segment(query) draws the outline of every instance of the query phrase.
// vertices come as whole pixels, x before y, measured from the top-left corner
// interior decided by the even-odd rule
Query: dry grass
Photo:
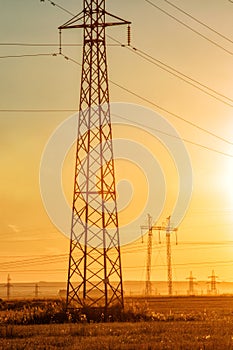
[[[166,349],[177,350],[185,349],[189,350],[194,349],[203,349],[226,350],[233,349],[233,324],[224,321],[186,322],[176,322],[142,322],[134,323],[80,324],[48,325],[39,325],[21,326],[13,325],[3,326],[1,330],[0,349],[26,349],[30,350],[35,349],[51,349],[110,350],[121,350],[125,349],[132,350],[149,350]]]
[[[13,349],[43,350],[58,349],[101,350],[158,350],[162,349],[181,350],[211,350],[233,350],[233,298],[163,298],[162,299],[150,300],[146,302],[137,300],[129,303],[129,307],[137,311],[147,313],[148,317],[152,312],[151,321],[147,322],[141,321],[142,322],[121,323],[117,322],[107,323],[76,323],[37,325],[32,325],[0,324],[0,349],[4,350]]]

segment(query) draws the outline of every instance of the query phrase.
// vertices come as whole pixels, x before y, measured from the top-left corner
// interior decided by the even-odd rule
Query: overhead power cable
[[[59,43],[29,43],[11,42],[7,42],[5,43],[0,43],[0,46],[7,46],[32,47],[59,47]],[[81,47],[84,45],[80,43],[63,43],[65,44],[61,44],[65,47]],[[115,47],[122,46],[120,45],[112,44],[108,44],[107,46],[111,46]]]
[[[158,67],[172,75],[178,78],[192,86],[223,103],[231,107],[233,107],[233,105],[230,103],[222,99],[223,98],[233,103],[233,99],[230,98],[225,95],[220,93],[204,84],[187,75],[183,73],[163,62],[162,61],[155,58],[144,51],[132,46],[120,45],[123,47],[129,50],[140,57]],[[120,44],[120,42],[112,37],[110,36],[109,36],[112,40]],[[214,93],[211,93],[204,89],[206,89],[210,91]],[[200,86],[198,86],[194,84],[198,84]],[[216,94],[217,96],[213,95]]]
[[[198,35],[205,39],[214,45],[220,48],[230,54],[233,55],[233,52],[230,51],[226,49],[220,45],[210,39],[194,29],[175,17],[170,14],[156,5],[152,2],[148,0],[144,0],[152,6],[156,8],[175,20]],[[50,0],[47,0],[50,4],[56,7],[73,16],[75,16],[76,15],[58,4]],[[215,32],[219,35],[223,37],[227,40],[230,40],[219,33],[217,31]],[[214,33],[215,31],[211,28],[210,28],[206,25],[204,23],[200,22],[203,25],[207,27],[212,30]],[[45,0],[40,0],[41,2],[45,2]],[[184,13],[187,15],[190,15],[186,13]],[[182,11],[181,9],[178,10]],[[199,20],[194,19],[197,21]],[[228,1],[232,2],[230,0]]]
[[[231,154],[214,149],[209,147],[192,141],[184,138],[178,137],[179,136],[169,134],[158,129],[149,127],[148,126],[144,124],[138,123],[134,121],[135,124],[144,127],[148,128],[152,130],[170,137],[178,139],[182,141],[193,145],[222,155],[232,158],[233,156]],[[68,112],[73,113],[71,112],[76,112],[79,110],[71,109],[21,109],[0,109],[0,112],[18,112],[23,113],[27,112],[32,113],[53,113]],[[122,120],[131,121],[127,118],[125,118],[121,116],[116,116]],[[125,90],[125,88],[120,85],[116,84],[118,83],[112,83],[121,88]],[[132,92],[131,91],[127,89],[126,91],[132,94]],[[227,140],[223,140],[225,141],[229,142]]]
[[[233,145],[233,143],[205,129],[200,127],[197,125],[193,123],[188,121],[174,113],[170,112],[164,108],[159,106],[156,104],[146,99],[127,89],[112,81],[109,81],[114,84],[120,88],[130,93],[144,101],[151,104],[160,109],[168,113],[174,117],[179,119],[185,122],[202,131],[218,139],[231,145]],[[74,14],[69,11],[68,11],[57,4],[48,0],[47,0],[55,6],[74,16]],[[63,56],[63,57],[81,66],[81,64],[75,60],[64,55]],[[156,6],[148,0],[144,0],[150,3],[152,5]],[[199,84],[203,86],[205,87],[203,83],[203,85],[201,83]],[[228,99],[226,96],[222,95],[225,98]],[[217,94],[221,96],[221,94],[220,94],[216,92]],[[213,93],[214,92],[216,91],[212,89]],[[109,38],[113,39],[112,37]]]
[[[200,24],[206,28],[219,36],[224,39],[231,43],[233,43],[233,40],[230,39],[208,25],[196,18],[192,15],[171,2],[167,0],[162,0],[167,3],[171,6],[187,16],[196,22]]]
[[[40,53],[36,54],[29,54],[13,55],[8,55],[0,56],[0,59],[18,58],[33,57],[48,56],[56,56],[59,54],[57,53]]]
[[[149,127],[144,124],[139,123],[134,120],[133,123],[142,127],[146,127],[146,128],[154,131],[167,136],[177,139],[182,140],[183,142],[191,144],[207,150],[223,155],[229,157],[233,158],[233,155],[217,150],[192,141],[184,138],[182,138],[178,136],[167,133],[155,128]],[[127,121],[131,121],[130,120],[121,116],[116,116],[119,118]]]
[[[1,41],[0,46],[15,46],[32,47],[58,47],[59,45],[59,43],[32,43],[14,42],[2,42]],[[80,47],[84,45],[80,44],[73,44],[69,43],[67,44],[63,44],[63,46],[70,47],[75,47],[77,46]]]
[[[231,55],[233,55],[233,52],[227,49],[214,41],[210,39],[206,36],[202,34],[198,31],[194,29],[190,26],[185,23],[169,13],[153,3],[152,1],[148,0],[143,0],[152,6],[168,16],[177,22],[190,30],[196,34],[222,50]]]
[[[109,80],[112,84],[118,87],[136,97],[156,107],[177,118],[204,132],[218,139],[231,145],[233,144],[233,143],[207,130],[173,113],[162,107],[130,90],[115,82],[111,80]],[[32,112],[30,113],[39,112],[43,113],[46,112],[77,112],[77,110],[73,109],[62,109],[64,110],[58,109],[53,109],[55,110],[47,109],[0,109],[0,112]],[[227,156],[232,157],[232,155],[216,150],[213,149],[191,141],[190,140],[182,139],[184,141],[203,148],[208,149],[217,153]],[[75,60],[63,54],[61,54],[65,59],[71,61],[76,64],[80,66],[81,66],[81,64]],[[29,55],[29,57],[34,56],[45,56],[43,55],[50,56],[56,56],[59,54],[37,54],[35,55]],[[28,55],[21,55],[18,57],[28,57]]]
[[[205,129],[187,120],[172,112],[171,112],[155,103],[146,98],[145,98],[138,94],[126,88],[121,85],[110,80],[109,80],[110,82],[121,89],[138,98],[152,105],[165,112],[178,119],[179,119],[201,131],[205,132],[205,133],[231,145],[233,145],[233,143]]]
[[[69,112],[71,113],[76,112],[79,110],[77,109],[0,109],[0,112],[3,113],[8,113],[6,112],[13,113],[58,113]]]
[[[63,7],[56,3],[50,0],[47,0],[50,4],[62,10],[68,14],[72,16],[74,16],[72,12],[69,11]],[[40,0],[40,2],[45,2],[45,0]]]
[[[227,140],[222,138],[217,135],[202,128],[171,112],[170,112],[162,107],[147,99],[126,88],[119,84],[111,80],[109,80],[112,84],[118,87],[136,97],[150,104],[155,106],[160,109],[177,118],[180,119],[206,133],[227,143],[232,145],[233,143]],[[35,112],[39,113],[50,112],[77,112],[77,110],[73,109],[61,109],[63,110],[56,109],[50,110],[52,109],[0,109],[0,112],[29,112],[33,113]],[[202,148],[228,157],[233,157],[233,155],[214,149],[203,145],[184,138],[181,138],[174,135],[168,134],[160,130],[156,129],[153,128],[154,131],[161,133],[174,138],[180,139],[185,142]],[[69,60],[76,64],[80,65],[81,67],[81,64],[75,60],[69,57],[62,54],[63,57],[67,60]],[[128,120],[127,118],[121,117],[119,118]],[[148,127],[146,125],[142,125],[140,124],[140,126]],[[135,122],[136,124],[140,123]]]
[[[145,102],[146,102],[165,112],[178,119],[181,120],[186,123],[209,135],[218,139],[228,144],[233,145],[233,142],[229,141],[226,139],[219,136],[214,133],[211,132],[206,129],[199,126],[174,113],[169,111],[163,107],[162,107],[146,98],[136,93],[131,90],[126,88],[119,84],[109,79],[109,82],[121,89],[138,98]],[[60,54],[67,60],[69,60],[76,64],[80,66],[82,66],[79,62],[63,54]]]
[[[233,99],[230,98],[225,95],[220,93],[204,84],[183,73],[163,62],[153,57],[147,53],[137,48],[130,46],[122,45],[121,42],[115,39],[108,35],[108,37],[114,41],[121,46],[125,47],[135,53],[139,56],[160,68],[166,71],[176,77],[182,80],[203,92],[216,99],[233,108],[232,104],[225,101],[218,97],[222,97],[227,100],[233,102]],[[200,87],[200,86],[212,92],[219,96],[216,96],[201,88]],[[53,5],[58,7],[61,8],[57,3],[52,2]],[[166,0],[163,1],[167,1],[171,6],[173,4]],[[66,10],[66,12],[67,12],[71,14],[71,12]],[[200,85],[198,86],[194,85],[196,84]],[[186,79],[190,80],[191,81],[187,81]],[[51,1],[47,0],[48,1],[51,3]],[[61,9],[65,10],[64,8]],[[221,35],[220,33],[217,34]],[[72,15],[74,15],[73,12]]]

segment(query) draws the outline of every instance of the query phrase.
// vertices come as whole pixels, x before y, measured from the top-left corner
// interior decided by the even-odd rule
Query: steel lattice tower
[[[160,231],[165,231],[166,233],[166,239],[167,259],[167,264],[168,286],[168,294],[172,296],[172,272],[171,249],[171,241],[170,237],[172,232],[176,233],[178,229],[177,228],[173,228],[171,224],[171,216],[169,216],[166,220],[166,224],[161,225],[163,226],[158,226],[152,225],[152,218],[148,213],[148,226],[141,226],[141,230],[148,230],[148,234],[147,257],[146,283],[145,294],[147,295],[151,295],[152,291],[151,278],[151,266],[152,248],[152,244],[153,230],[155,230],[159,232],[159,243],[161,243],[160,238]],[[177,243],[177,235],[176,237],[176,245]]]
[[[115,305],[123,306],[123,290],[118,221],[114,167],[111,123],[109,103],[109,92],[107,66],[106,51],[105,28],[110,26],[130,23],[108,13],[105,9],[105,0],[84,0],[82,12],[63,25],[58,29],[83,28],[84,33],[82,74],[80,96],[80,105],[78,129],[76,161],[73,203],[67,293],[67,308],[74,307],[82,308],[87,306],[104,308],[106,316],[108,308]],[[106,23],[106,16],[113,18],[113,22]]]
[[[217,280],[218,276],[216,276],[214,270],[212,270],[212,275],[207,278],[210,278],[210,282],[207,283],[210,283],[210,293],[215,294],[217,294],[217,283],[216,278]]]
[[[194,291],[194,286],[195,282],[193,281],[197,278],[193,277],[192,272],[193,271],[190,271],[190,275],[187,279],[186,277],[187,280],[188,278],[189,284],[188,296],[189,294],[190,296],[195,294]]]
[[[166,229],[165,227],[166,233],[166,238],[167,256],[167,269],[168,287],[168,292],[169,296],[171,296],[173,292],[172,287],[173,287],[172,278],[172,268],[171,249],[171,233],[173,232],[177,232],[177,228],[173,228],[171,224],[171,216],[169,216],[166,221]],[[176,243],[177,245],[177,242]]]
[[[150,296],[152,293],[151,273],[151,266],[152,252],[152,248],[153,230],[158,228],[154,227],[156,226],[152,226],[152,217],[149,213],[147,216],[148,220],[148,225],[142,225],[141,228],[141,235],[143,232],[143,230],[148,230],[147,249],[147,254],[146,273],[145,293],[146,296]]]

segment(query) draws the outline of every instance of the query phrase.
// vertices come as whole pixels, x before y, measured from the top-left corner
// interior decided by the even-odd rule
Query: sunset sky
[[[184,14],[164,0],[106,0],[107,11],[132,22],[130,43],[138,50],[121,47],[108,36],[108,67],[111,101],[139,105],[144,107],[143,122],[147,127],[147,110],[162,115],[183,139],[191,161],[193,180],[192,198],[187,211],[178,228],[178,246],[172,236],[173,280],[185,280],[191,271],[198,280],[207,280],[213,268],[221,281],[233,281],[233,141],[232,137],[233,121],[233,29],[232,25],[233,3],[227,0],[171,0],[172,3],[214,30],[214,32]],[[0,219],[0,283],[5,282],[9,272],[13,282],[26,281],[65,281],[67,277],[69,239],[55,227],[48,216],[41,199],[39,182],[41,158],[45,147],[54,130],[78,109],[81,66],[61,56],[52,54],[58,52],[58,46],[20,46],[11,44],[58,44],[58,27],[72,16],[46,0],[1,1],[0,42],[0,121],[1,144]],[[142,120],[136,117],[134,126],[113,125],[113,136],[117,139],[129,139],[153,153],[163,172],[167,190],[165,204],[160,216],[155,221],[161,225],[172,212],[179,190],[177,169],[168,151],[155,136],[156,132],[152,132],[153,136],[147,135],[140,125]],[[139,167],[127,160],[116,160],[116,171],[117,181],[126,180],[131,183],[132,195],[131,201],[119,215],[121,223],[138,215],[147,195],[154,197],[155,203],[158,196],[148,192],[146,179]],[[139,226],[134,226],[136,241],[122,248],[123,278],[127,280],[144,280],[146,275],[146,234],[142,243]],[[161,234],[162,244],[158,245],[158,234],[154,232],[151,280],[166,280],[166,258],[165,235]],[[201,88],[219,99],[209,95],[174,76],[138,55],[139,50],[202,84]],[[70,205],[72,200],[74,165],[74,147],[66,157],[62,171],[64,191]],[[82,30],[70,30],[64,32],[62,38],[63,44],[82,44]],[[127,27],[120,26],[107,29],[107,34],[123,44],[127,44]],[[82,0],[56,0],[55,3],[75,14],[82,10]],[[63,46],[63,54],[81,63],[82,45],[75,47]],[[138,95],[141,99],[116,86],[112,81]],[[154,4],[174,17],[169,16],[149,3]],[[145,215],[139,220],[144,226],[147,219]],[[26,56],[25,55],[50,54],[50,56]],[[153,218],[156,210],[151,207],[150,212]],[[156,122],[152,129],[160,129]],[[57,110],[52,112],[39,110]],[[185,24],[178,23],[174,18]]]

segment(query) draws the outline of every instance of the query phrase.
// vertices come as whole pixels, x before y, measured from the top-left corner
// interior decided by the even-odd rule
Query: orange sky
[[[7,273],[11,273],[12,281],[66,280],[69,240],[60,233],[49,219],[41,200],[39,184],[39,173],[41,157],[46,143],[56,127],[70,116],[72,112],[43,113],[39,112],[6,112],[0,111],[1,148],[0,217],[0,283],[5,282]],[[233,253],[232,233],[233,223],[233,190],[232,185],[233,167],[232,158],[185,142],[191,160],[193,172],[193,195],[188,211],[178,230],[178,246],[173,245],[173,275],[176,280],[185,279],[191,270],[197,279],[207,279],[213,267],[220,279],[232,281]],[[232,55],[193,33],[142,0],[124,1],[106,0],[108,11],[133,22],[132,27],[132,45],[232,99]],[[209,96],[139,57],[125,48],[109,46],[108,52],[109,78],[114,81],[168,110],[199,126],[232,142],[232,107]],[[78,109],[81,67],[63,58],[51,57],[0,58],[0,85],[1,101],[0,110],[29,109]],[[1,6],[0,43],[58,43],[57,27],[70,18],[67,14],[45,2],[10,1]],[[110,83],[111,102],[129,102],[149,108],[162,115],[175,128],[182,138],[233,156],[232,144],[221,141],[129,94]],[[232,18],[233,4],[227,1],[173,0],[175,4],[232,40]],[[151,149],[163,170],[167,185],[167,194],[164,209],[159,220],[160,224],[169,215],[177,194],[177,172],[168,153],[158,141],[150,141],[138,132],[115,126],[113,130],[115,138],[129,137]],[[143,174],[128,161],[116,161],[116,173],[118,180],[125,178],[132,182],[135,192],[130,205],[120,215],[122,221],[135,214],[134,207],[145,201],[146,183],[142,186]],[[142,244],[140,239],[122,249],[123,273],[124,279],[145,279],[146,235]],[[162,236],[162,245],[157,245],[158,239],[155,233],[152,261],[152,280],[166,280],[165,238]],[[233,52],[232,44],[176,11],[162,0],[155,3],[228,50]],[[0,56],[57,52],[57,47],[34,47],[0,46]],[[72,198],[73,176],[73,155],[72,150],[64,163],[63,184],[68,200]],[[76,29],[63,34],[63,43],[81,43],[81,33]],[[126,28],[120,27],[109,29],[108,33],[122,42],[126,42]],[[59,4],[76,13],[81,10],[81,2],[58,0]],[[66,47],[64,53],[81,62],[81,47],[71,48]],[[145,216],[141,224],[146,222]]]

